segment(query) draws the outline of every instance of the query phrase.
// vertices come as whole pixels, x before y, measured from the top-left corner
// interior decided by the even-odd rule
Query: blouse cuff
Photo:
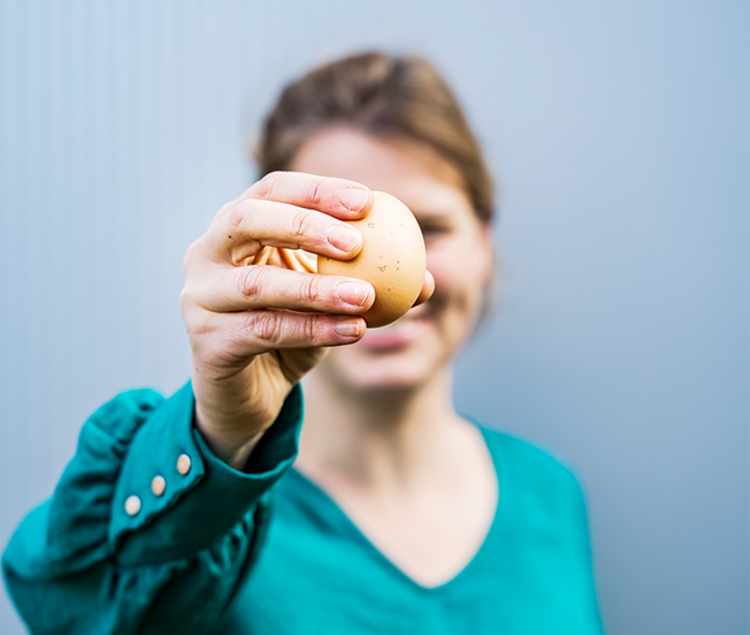
[[[303,414],[301,387],[296,384],[286,399],[278,417],[253,450],[245,472],[236,470],[214,455],[197,429],[193,427],[194,399],[191,382],[157,407],[137,430],[127,450],[113,497],[109,541],[120,563],[124,565],[152,564],[183,556],[211,545],[247,514],[291,465],[296,456]]]

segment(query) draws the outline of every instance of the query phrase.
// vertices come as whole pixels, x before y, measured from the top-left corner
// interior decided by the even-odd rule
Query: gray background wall
[[[502,220],[495,235],[506,266],[498,312],[459,363],[456,399],[462,411],[548,447],[575,467],[587,487],[598,580],[605,619],[611,634],[746,634],[750,628],[748,568],[749,270],[749,16],[747,2],[674,0],[495,2],[270,2],[128,2],[0,0],[0,542],[4,545],[25,511],[48,496],[74,449],[79,425],[96,406],[125,388],[150,384],[171,393],[188,375],[188,349],[177,303],[184,250],[206,227],[215,210],[253,180],[244,142],[282,82],[313,63],[347,51],[372,46],[428,54],[452,81],[503,183]],[[6,595],[0,594],[0,624],[5,635],[22,631]]]

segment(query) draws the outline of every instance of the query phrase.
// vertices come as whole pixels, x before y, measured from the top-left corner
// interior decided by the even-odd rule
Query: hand
[[[232,466],[240,468],[265,430],[273,423],[293,385],[324,356],[325,347],[357,342],[365,333],[365,321],[359,316],[374,303],[374,290],[369,283],[356,279],[292,271],[268,265],[248,265],[265,245],[299,249],[343,260],[354,258],[363,246],[360,232],[341,221],[363,217],[372,202],[369,189],[352,181],[287,172],[269,174],[219,211],[207,232],[188,249],[184,263],[186,281],[180,300],[192,350],[192,379],[196,402],[196,424],[215,453]]]

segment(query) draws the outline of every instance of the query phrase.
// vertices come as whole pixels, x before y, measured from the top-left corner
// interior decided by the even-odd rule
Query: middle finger
[[[301,248],[313,253],[347,261],[357,255],[362,245],[362,237],[358,230],[324,213],[277,202],[248,199],[239,202],[233,210],[216,221],[207,234],[207,246],[213,259],[238,264],[242,263],[245,259],[258,253],[264,245],[295,249]]]

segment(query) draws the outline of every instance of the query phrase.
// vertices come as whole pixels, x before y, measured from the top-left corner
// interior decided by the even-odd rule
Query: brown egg
[[[342,261],[319,256],[317,266],[318,273],[342,275],[366,280],[374,287],[376,298],[372,308],[362,315],[369,327],[383,326],[396,320],[410,309],[418,297],[423,285],[426,268],[426,252],[422,233],[414,215],[405,204],[393,196],[383,192],[373,192],[373,205],[365,218],[348,222],[359,230],[363,237],[363,248],[356,258],[348,261]]]

